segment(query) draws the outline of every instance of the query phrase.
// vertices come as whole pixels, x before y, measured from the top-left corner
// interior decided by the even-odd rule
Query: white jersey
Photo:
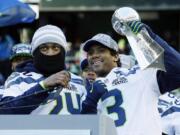
[[[44,105],[40,105],[37,109],[32,112],[32,114],[79,114],[81,109],[81,104],[82,102],[85,98],[86,94],[86,90],[84,86],[82,84],[83,81],[81,79],[81,78],[73,74],[71,74],[71,80],[68,88],[64,88],[59,92],[58,90],[56,91],[51,92],[49,96],[43,104]],[[79,81],[82,81],[81,83]]]
[[[86,95],[86,90],[83,84],[83,80],[81,79],[82,78],[71,73],[71,80],[69,83],[69,87],[67,88],[60,88],[55,90],[51,92],[49,92],[49,95],[42,104],[39,105],[36,109],[32,111],[32,114],[79,114],[81,109],[81,103],[84,99]],[[16,97],[23,94],[25,92],[32,87],[38,84],[40,82],[39,81],[43,79],[43,75],[32,72],[28,73],[29,74],[19,73],[15,72],[10,76],[5,85],[5,89],[6,88],[3,94],[3,97],[11,96]]]
[[[103,95],[98,103],[98,113],[107,115],[111,117],[115,122],[117,129],[118,135],[161,135],[162,132],[161,129],[160,117],[157,108],[157,104],[160,93],[157,82],[156,76],[157,70],[150,68],[142,71],[138,67],[134,67],[130,70],[122,68],[116,68],[112,69],[110,73],[104,78],[100,78],[96,79],[101,81],[106,84],[108,92]]]
[[[36,85],[43,77],[42,75],[34,72],[27,73],[23,72],[19,73],[21,72],[12,72],[12,73],[7,79],[5,82],[3,96],[4,97],[10,96],[14,97],[18,96],[22,94],[32,87]]]
[[[179,99],[172,94],[171,93],[167,93],[159,97],[158,108],[160,114],[162,119],[162,124],[163,132],[169,135],[180,135],[180,99]]]

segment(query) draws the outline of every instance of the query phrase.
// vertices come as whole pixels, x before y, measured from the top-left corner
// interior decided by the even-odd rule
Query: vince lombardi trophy
[[[163,53],[164,55],[164,50],[155,40],[151,38],[146,29],[147,28],[143,28],[138,34],[134,34],[131,30],[127,23],[133,21],[141,21],[141,19],[137,11],[130,7],[123,7],[118,9],[117,9],[112,16],[111,23],[112,21],[112,26],[113,28],[118,34],[126,36],[133,52],[136,58],[141,69],[145,69],[150,67],[159,69],[165,71],[164,64],[164,58]]]

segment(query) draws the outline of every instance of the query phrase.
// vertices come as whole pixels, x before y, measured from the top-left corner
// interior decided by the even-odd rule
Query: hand
[[[91,92],[96,91],[96,93],[102,93],[98,95],[100,95],[108,91],[107,88],[106,84],[104,83],[100,80],[96,81],[95,81],[92,86],[91,90],[88,92],[93,93]]]
[[[145,24],[139,21],[130,21],[132,22],[128,22],[127,24],[130,28],[133,33],[138,34],[142,29],[143,28],[145,27]]]
[[[43,84],[45,88],[49,89],[57,86],[67,87],[69,82],[71,78],[70,73],[66,71],[61,71],[59,72],[54,74],[50,76],[44,80],[43,79]]]
[[[130,21],[132,22],[128,22],[127,24],[131,30],[134,34],[138,34],[144,27],[148,32],[148,33],[150,36],[150,37],[154,39],[156,36],[156,35],[151,29],[149,26],[139,21]]]

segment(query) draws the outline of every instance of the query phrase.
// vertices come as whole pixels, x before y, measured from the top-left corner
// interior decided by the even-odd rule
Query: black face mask
[[[40,52],[38,48],[34,53],[34,65],[40,73],[41,73],[45,76],[49,76],[60,71],[65,69],[65,52],[63,51],[60,53],[56,55],[50,56],[45,55]]]

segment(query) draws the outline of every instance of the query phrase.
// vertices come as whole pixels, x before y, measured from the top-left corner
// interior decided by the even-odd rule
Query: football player
[[[119,135],[159,135],[162,133],[161,128],[160,117],[157,108],[157,104],[159,95],[168,91],[175,89],[180,86],[180,54],[176,51],[169,45],[157,35],[146,25],[140,22],[134,21],[129,24],[129,26],[131,31],[137,34],[142,28],[147,30],[152,39],[156,41],[160,46],[164,48],[164,61],[166,72],[160,70],[155,68],[148,68],[144,70],[140,70],[139,66],[137,65],[129,69],[122,68],[118,67],[119,63],[118,50],[118,46],[116,42],[109,36],[105,34],[98,34],[94,36],[88,40],[84,43],[84,51],[86,51],[89,64],[97,74],[97,78],[93,85],[92,91],[90,91],[82,105],[82,114],[88,114],[90,113],[95,114],[97,113],[106,115],[112,118],[115,122]]]
[[[86,89],[83,85],[83,81],[82,78],[66,71],[65,68],[65,56],[67,44],[65,36],[61,29],[59,27],[52,25],[46,25],[39,28],[34,34],[31,45],[32,45],[32,49],[33,61],[29,61],[22,64],[16,68],[16,73],[9,77],[6,87],[3,94],[3,97],[0,103],[0,113],[3,114],[57,114],[79,114],[81,109],[81,102],[83,97],[86,93]]]

